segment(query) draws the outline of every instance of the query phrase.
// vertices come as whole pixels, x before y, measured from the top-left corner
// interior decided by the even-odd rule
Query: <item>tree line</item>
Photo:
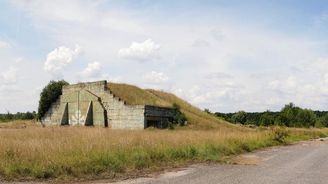
[[[268,126],[275,125],[291,127],[307,127],[305,128],[314,127],[328,127],[328,111],[314,111],[310,109],[303,108],[296,106],[292,103],[288,103],[278,112],[267,111],[263,112],[250,112],[240,111],[233,113],[223,113],[217,112],[213,113],[218,117],[225,119],[225,120],[233,123],[237,123],[245,125]],[[205,109],[205,112],[212,113],[208,109]]]
[[[62,94],[62,89],[64,85],[68,85],[69,83],[63,80],[59,80],[61,81],[50,81],[47,86],[44,87],[40,95],[39,105],[38,108],[38,112],[32,111],[34,112],[18,112],[15,114],[13,114],[9,112],[4,114],[0,114],[0,122],[6,122],[16,120],[28,120],[35,119],[40,120],[43,115],[44,117],[44,115],[50,107],[52,103],[56,101],[58,97]]]
[[[18,112],[14,114],[9,112],[4,114],[0,114],[0,122],[6,122],[16,120],[29,120],[36,119],[37,115],[37,113],[35,111],[31,112],[27,111],[29,112]]]

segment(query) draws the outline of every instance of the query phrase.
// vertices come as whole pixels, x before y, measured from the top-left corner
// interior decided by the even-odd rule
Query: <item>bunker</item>
[[[81,83],[64,86],[62,90],[62,94],[51,106],[46,113],[41,119],[41,122],[46,126],[56,125],[77,126],[75,125],[84,126],[98,126],[109,127],[113,129],[143,129],[149,127],[166,128],[169,122],[172,122],[175,115],[175,109],[168,106],[157,106],[145,104],[135,104],[131,105],[121,98],[120,99],[120,94],[114,94],[107,83],[107,81],[98,81],[94,82]]]

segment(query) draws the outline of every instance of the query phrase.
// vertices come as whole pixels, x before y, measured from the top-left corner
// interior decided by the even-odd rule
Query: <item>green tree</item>
[[[274,124],[275,120],[273,115],[271,115],[269,111],[267,111],[263,113],[260,117],[259,121],[259,125],[264,126],[269,126]]]
[[[287,126],[291,126],[295,127],[297,125],[297,121],[296,118],[298,113],[300,109],[300,108],[295,106],[293,103],[289,103],[288,105],[287,103],[281,111],[281,118],[283,123]]]
[[[244,111],[238,111],[238,112],[234,114],[231,118],[232,122],[237,123],[245,124],[247,120],[247,113]]]
[[[309,127],[314,126],[317,118],[316,117],[316,116],[312,110],[308,109],[300,109],[298,112],[296,119],[297,125],[296,123],[297,127]]]
[[[205,112],[209,114],[213,114],[212,113],[209,109],[205,108],[204,111]]]
[[[319,118],[317,120],[315,124],[315,127],[319,128],[324,127],[328,127],[328,113],[326,113],[326,114]]]
[[[40,97],[38,109],[38,119],[42,119],[40,118],[43,117],[50,107],[52,103],[56,101],[58,97],[62,94],[62,88],[64,85],[68,85],[69,83],[63,80],[59,80],[61,81],[50,81],[48,85],[46,86],[45,86],[40,95]]]
[[[314,126],[316,121],[316,116],[314,112],[312,110],[308,109],[303,109],[299,107],[297,107],[292,103],[290,103],[286,105],[285,106],[281,111],[282,122],[287,126],[292,127],[307,127]]]

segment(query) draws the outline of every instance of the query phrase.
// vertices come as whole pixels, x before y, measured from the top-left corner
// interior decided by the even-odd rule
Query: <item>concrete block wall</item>
[[[49,109],[44,116],[44,117],[41,118],[42,123],[47,126],[48,125],[60,125],[61,123],[61,119],[63,114],[64,108],[65,107],[61,106],[61,95],[57,100],[57,101],[52,104]]]
[[[126,103],[113,95],[108,88],[101,96],[102,102],[107,112],[108,123],[110,128],[117,129],[145,129],[144,112],[145,106],[143,105],[126,105]]]
[[[60,125],[64,112],[66,104],[68,104],[68,117],[70,126],[78,124],[82,125],[84,124],[90,102],[92,101],[93,111],[93,124],[99,126],[105,126],[106,119],[107,117],[108,127],[115,129],[144,129],[146,126],[146,117],[173,117],[173,109],[152,106],[138,105],[127,105],[124,101],[117,97],[115,97],[108,87],[106,81],[101,81],[97,82],[81,83],[63,87],[63,93],[55,103],[54,102],[43,119],[42,119],[45,125]]]

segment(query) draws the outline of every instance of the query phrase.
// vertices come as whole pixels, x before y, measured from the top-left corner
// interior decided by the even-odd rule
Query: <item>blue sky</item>
[[[134,84],[146,88],[154,88],[172,92],[201,108],[208,108],[213,111],[230,112],[240,110],[253,111],[278,110],[286,103],[293,102],[300,106],[315,109],[328,110],[328,41],[327,37],[328,27],[328,5],[327,1],[287,0],[266,0],[262,1],[248,0],[212,0],[194,1],[190,0],[170,1],[105,0],[85,1],[72,0],[44,1],[40,0],[22,1],[17,0],[9,1],[0,1],[0,112],[11,112],[36,110],[41,89],[51,80],[64,79],[72,83],[84,81],[105,80]]]

